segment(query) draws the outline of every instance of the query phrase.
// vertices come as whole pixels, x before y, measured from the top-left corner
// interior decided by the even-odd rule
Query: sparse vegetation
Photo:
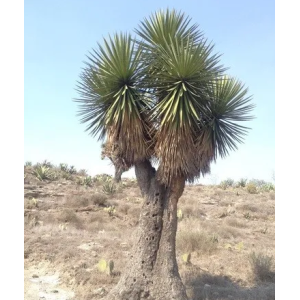
[[[27,184],[24,202],[25,214],[25,229],[24,246],[25,270],[44,261],[49,262],[49,267],[60,271],[63,281],[75,280],[73,287],[77,299],[95,299],[95,295],[92,291],[102,288],[101,292],[104,296],[117,282],[126,265],[126,258],[133,244],[142,204],[141,196],[138,192],[136,180],[124,178],[123,193],[104,194],[102,190],[104,182],[111,182],[111,176],[99,175],[92,178],[93,184],[87,190],[85,185],[75,184],[79,180],[84,180],[85,176],[67,173],[55,166],[50,170],[58,176],[57,181],[45,180],[42,185],[45,195],[41,192],[35,191],[34,184]],[[212,295],[217,292],[221,295],[233,295],[238,299],[252,299],[271,300],[274,292],[274,261],[271,256],[258,253],[250,257],[253,246],[257,249],[267,249],[269,253],[274,253],[274,199],[270,196],[275,195],[274,191],[262,191],[256,194],[249,194],[246,189],[240,191],[240,196],[236,198],[236,190],[229,188],[225,191],[215,186],[201,186],[201,194],[198,186],[187,186],[179,203],[179,217],[181,210],[183,217],[178,224],[177,243],[177,250],[179,265],[179,271],[188,289],[195,288],[196,299],[204,299],[198,289],[202,291],[204,284],[211,285],[210,297],[215,300]],[[107,267],[103,273],[98,270],[97,265],[102,257],[106,257],[108,267],[110,260],[114,262],[114,267],[111,273]],[[35,167],[25,168],[26,180],[32,181]],[[250,290],[239,284],[240,280],[249,286],[254,285],[257,290],[254,297]],[[74,180],[66,182],[62,174],[69,174]],[[69,274],[69,270],[75,270],[74,275]],[[220,214],[225,214],[223,218],[219,218]],[[264,285],[269,283],[268,290]],[[37,166],[42,167],[41,163]]]
[[[259,253],[252,252],[249,256],[249,258],[252,270],[256,280],[263,281],[269,281],[273,282],[275,278],[274,277],[274,271],[272,271],[273,263],[273,257]]]
[[[87,176],[83,178],[79,178],[77,181],[78,184],[81,185],[88,187],[92,187],[93,185],[93,181],[91,176]]]
[[[260,191],[267,191],[265,192],[275,191],[275,185],[271,183],[267,183],[261,186],[260,187]]]
[[[109,214],[109,216],[113,216],[116,212],[115,206],[108,206],[110,207],[105,207],[103,210]]]
[[[56,178],[56,177],[53,171],[50,170],[50,167],[49,167],[42,165],[36,165],[34,168],[33,172],[37,179],[41,181],[48,180],[55,180]]]
[[[237,180],[236,186],[238,187],[242,187],[242,188],[246,187],[247,181],[247,179],[243,178],[241,178],[238,182]]]
[[[98,193],[91,196],[92,203],[98,206],[103,206],[105,205],[108,198],[107,197],[107,196],[101,193]]]
[[[83,176],[87,176],[88,175],[88,171],[85,169],[81,169],[78,171],[78,175]]]
[[[112,181],[106,181],[103,185],[102,189],[103,193],[107,194],[108,195],[112,195],[116,193],[117,189],[117,188],[116,184]]]
[[[218,186],[224,190],[228,188],[229,187],[233,187],[234,185],[234,180],[230,178],[227,179],[222,181],[221,181],[220,185]]]
[[[209,235],[208,233],[200,231],[180,231],[179,233],[178,231],[177,242],[176,240],[178,251],[180,251],[185,253],[188,252],[193,252],[195,251],[202,255],[209,255],[216,251],[218,245],[217,240],[214,235]]]
[[[41,165],[50,169],[54,168],[54,165],[50,162],[48,160],[44,160],[41,164]]]
[[[247,192],[251,194],[256,194],[257,192],[257,187],[255,183],[253,182],[249,182],[246,186]]]
[[[76,168],[72,165],[73,166],[68,166],[68,164],[62,163],[60,163],[59,166],[60,170],[64,172],[64,174],[75,174],[77,173]]]

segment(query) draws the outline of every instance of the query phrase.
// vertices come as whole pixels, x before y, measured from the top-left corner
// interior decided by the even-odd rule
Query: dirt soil
[[[94,177],[91,184],[83,181],[86,176],[61,174],[54,180],[39,181],[34,175],[32,167],[26,167],[24,183],[24,300],[31,300],[90,300],[103,298],[119,279],[134,242],[142,200],[139,189],[134,179],[124,179],[121,185],[111,189],[103,176]],[[275,298],[275,193],[271,191],[260,191],[251,195],[245,188],[229,187],[225,189],[215,186],[192,185],[187,186],[179,202],[179,218],[177,240],[177,259],[181,276],[186,286],[189,298],[195,300],[270,300]],[[102,260],[114,262],[114,268],[111,274],[101,269],[100,264]],[[190,254],[191,259],[188,264],[183,258],[183,254]]]

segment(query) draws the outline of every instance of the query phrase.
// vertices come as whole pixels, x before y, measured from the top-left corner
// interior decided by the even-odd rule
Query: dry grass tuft
[[[195,251],[201,253],[199,254],[204,254],[209,255],[213,253],[217,250],[218,243],[214,236],[210,235],[205,232],[199,231],[180,231],[177,235],[176,245],[178,250],[183,253],[189,252],[193,252]]]
[[[83,228],[83,226],[82,219],[76,215],[76,214],[73,210],[69,209],[63,209],[56,217],[57,221],[63,223],[67,223],[74,226],[74,227],[78,229]]]
[[[275,280],[275,272],[272,270],[273,266],[273,258],[272,256],[268,256],[261,253],[257,253],[253,252],[249,255],[249,259],[253,273],[255,280],[260,281],[267,282],[265,281],[274,282]]]

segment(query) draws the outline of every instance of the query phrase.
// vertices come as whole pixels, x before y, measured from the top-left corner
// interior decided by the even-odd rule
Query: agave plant
[[[177,202],[183,192],[186,181],[192,182],[200,176],[210,172],[210,165],[218,156],[225,157],[242,142],[248,129],[241,121],[250,121],[253,105],[247,89],[241,81],[227,74],[227,68],[220,64],[220,55],[214,52],[214,45],[207,40],[196,24],[191,24],[191,19],[181,12],[167,10],[158,12],[143,20],[135,31],[137,38],[125,33],[118,33],[103,40],[89,54],[77,86],[79,97],[75,101],[79,103],[79,114],[82,123],[86,123],[89,133],[113,148],[116,155],[128,168],[134,166],[138,184],[145,199],[140,218],[140,236],[133,250],[134,261],[130,262],[117,287],[110,292],[106,299],[140,299],[142,294],[158,300],[167,299],[187,299],[184,287],[178,273],[175,251],[175,242],[177,223]]]
[[[41,181],[48,180],[54,180],[55,178],[55,174],[49,169],[51,168],[42,165],[38,165],[33,171],[34,175]]]

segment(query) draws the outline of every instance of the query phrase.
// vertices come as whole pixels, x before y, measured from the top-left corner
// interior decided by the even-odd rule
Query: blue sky
[[[253,95],[253,101],[256,105],[254,112],[256,119],[247,124],[252,128],[242,145],[225,159],[219,159],[212,166],[212,173],[199,181],[205,183],[210,183],[228,178],[238,179],[242,177],[262,179],[272,181],[272,173],[275,169],[275,8],[274,1],[218,1],[214,0],[206,1],[105,1],[51,0],[46,1],[30,0],[24,2],[24,154],[24,161],[38,162],[46,159],[56,164],[63,162],[74,165],[77,169],[86,168],[90,174],[105,173],[113,174],[114,170],[109,161],[100,159],[100,143],[85,131],[85,124],[80,124],[77,115],[77,104],[72,101],[77,95],[75,88],[86,54],[109,34],[121,31],[133,32],[141,20],[157,10],[168,7],[181,10],[191,17],[193,22],[198,24],[208,39],[214,42],[216,51],[223,54],[222,63],[230,68],[229,73],[239,78],[249,87],[249,94]],[[124,176],[134,176],[134,171],[130,170]]]

